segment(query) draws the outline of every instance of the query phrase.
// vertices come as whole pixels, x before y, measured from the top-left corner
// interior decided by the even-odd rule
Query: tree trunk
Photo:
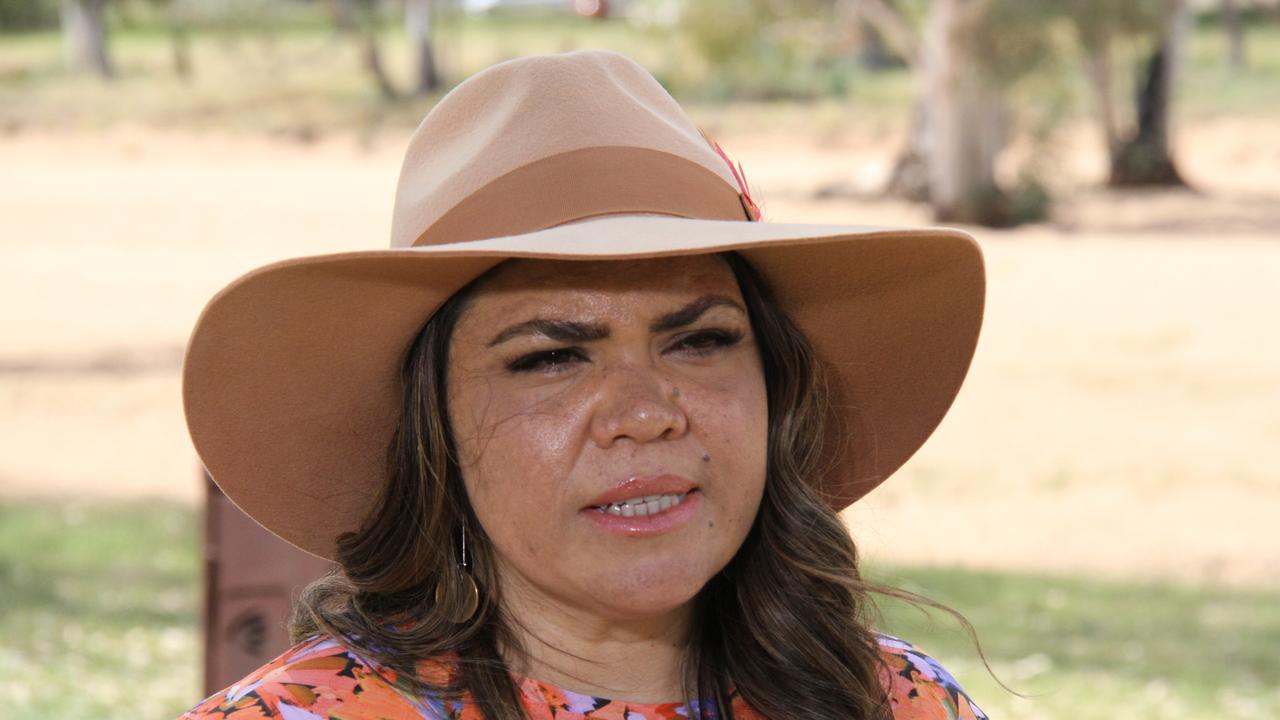
[[[1228,41],[1228,55],[1227,60],[1232,69],[1242,69],[1245,64],[1245,58],[1243,34],[1243,27],[1235,0],[1221,0],[1221,14]]]
[[[929,144],[932,136],[929,121],[930,104],[925,92],[918,92],[914,104],[907,145],[897,159],[884,191],[887,196],[899,198],[915,202],[926,202],[930,201],[929,186]]]
[[[190,47],[190,35],[184,3],[175,0],[169,3],[168,12],[168,21],[171,40],[173,67],[176,75],[185,82],[192,78],[193,70]]]
[[[895,4],[894,0],[837,0],[837,12],[840,18],[857,18],[873,29],[879,40],[909,65],[915,66],[918,58],[918,39],[910,24]]]
[[[386,72],[382,63],[379,43],[374,29],[366,29],[363,33],[363,50],[364,64],[374,80],[380,95],[385,100],[395,100],[400,96]]]
[[[356,31],[356,24],[353,18],[352,0],[327,0],[326,5],[328,9],[336,32],[341,34]]]
[[[1008,200],[995,181],[995,159],[1005,143],[1007,134],[1007,111],[1001,91],[983,69],[980,61],[961,29],[971,0],[933,0],[926,23],[923,57],[930,140],[928,144],[929,194],[935,217],[939,222],[962,222],[996,226],[1010,223]]]
[[[1185,37],[1185,22],[1188,16],[1185,0],[1172,0],[1171,17],[1160,41],[1143,66],[1136,99],[1137,111],[1137,126],[1133,134],[1120,144],[1113,158],[1109,183],[1112,187],[1155,186],[1180,186],[1185,184],[1172,158],[1170,138],[1170,111],[1173,82]]]
[[[873,37],[885,56],[898,58],[912,68],[918,86],[907,144],[900,153],[884,189],[885,195],[917,202],[929,201],[927,147],[930,136],[928,125],[929,108],[921,77],[919,38],[911,25],[893,0],[837,0],[835,7],[836,22],[853,26],[858,35],[864,38]],[[864,64],[868,64],[868,56],[865,48],[862,57]]]
[[[399,94],[384,67],[378,35],[378,0],[336,0],[333,10],[333,16],[339,32],[344,31],[343,25],[352,22],[352,17],[360,36],[362,61],[374,82],[382,99],[387,100],[396,100]]]
[[[436,91],[442,84],[431,37],[431,24],[432,4],[431,0],[405,0],[405,22],[406,30],[416,54],[416,81],[415,88],[418,93],[424,94]]]
[[[860,63],[863,67],[873,70],[883,69],[894,64],[894,59],[889,52],[886,44],[879,32],[869,23],[864,20],[860,22],[859,34],[862,40],[860,50],[858,54]]]
[[[189,81],[193,73],[192,66],[190,48],[189,33],[185,25],[176,23],[170,29],[172,44],[172,57],[175,74],[184,81]]]
[[[72,67],[90,71],[104,78],[114,77],[114,69],[109,57],[104,12],[106,0],[63,0],[61,7],[61,17],[64,40]]]
[[[1109,36],[1104,34],[1097,38],[1093,52],[1087,55],[1085,61],[1087,74],[1094,99],[1094,108],[1107,153],[1109,164],[1114,164],[1119,145],[1119,132],[1112,81],[1111,42]]]

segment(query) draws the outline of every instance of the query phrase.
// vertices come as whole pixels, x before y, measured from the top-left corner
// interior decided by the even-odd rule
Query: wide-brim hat
[[[233,503],[268,530],[315,556],[334,558],[336,536],[359,527],[385,481],[387,450],[402,407],[401,365],[424,322],[450,295],[505,259],[626,260],[737,251],[763,275],[781,308],[808,337],[828,371],[832,417],[825,474],[813,480],[834,509],[842,509],[886,479],[926,441],[953,402],[971,361],[982,321],[985,287],[982,254],[975,240],[961,230],[763,222],[741,172],[646,70],[618,52],[587,50],[506,60],[468,78],[441,99],[412,134],[398,181],[390,247],[293,258],[255,269],[227,285],[203,308],[188,343],[183,368],[183,403],[191,439],[209,474]]]

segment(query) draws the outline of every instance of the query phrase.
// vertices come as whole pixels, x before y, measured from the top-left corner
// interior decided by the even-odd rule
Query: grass
[[[1245,67],[1233,70],[1226,62],[1226,35],[1217,28],[1199,28],[1193,34],[1187,50],[1184,78],[1175,90],[1178,111],[1193,118],[1241,114],[1273,116],[1280,112],[1280,25],[1273,24],[1248,26],[1245,36]]]
[[[951,569],[872,568],[872,577],[924,593],[963,612],[977,628],[989,660],[999,677],[1029,698],[1012,696],[988,676],[968,639],[948,620],[932,620],[900,602],[886,602],[884,629],[912,641],[942,661],[992,717],[1065,719],[1280,717],[1280,653],[1280,592],[1233,590]],[[62,504],[8,500],[0,508],[0,583],[5,599],[0,616],[0,705],[12,719],[175,717],[199,699],[199,513],[191,508],[165,504]]]
[[[884,602],[885,629],[921,644],[949,667],[979,704],[993,717],[1172,719],[1177,718],[1280,717],[1280,653],[1280,592],[1250,591],[1155,583],[1130,583],[1079,578],[932,568],[895,568],[871,572],[872,576],[946,603],[964,613],[975,627],[996,675],[1028,699],[1019,698],[1002,689],[986,671],[967,636],[942,614],[928,616],[899,602]]]
[[[192,510],[170,505],[63,505],[7,501],[0,505],[0,584],[4,597],[0,613],[0,700],[7,718],[110,718],[175,716],[199,698],[197,617],[199,612],[198,522]]]

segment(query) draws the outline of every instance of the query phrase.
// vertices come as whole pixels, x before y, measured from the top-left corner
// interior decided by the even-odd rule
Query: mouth
[[[683,492],[659,494],[632,497],[616,502],[600,505],[591,506],[593,510],[605,514],[624,517],[642,517],[663,512],[684,502],[694,490]]]
[[[694,482],[677,475],[665,474],[656,476],[633,477],[598,497],[580,511],[583,518],[596,528],[610,535],[635,539],[656,537],[671,533],[689,525],[704,513],[702,491]]]
[[[593,509],[604,513],[628,517],[641,516],[658,513],[684,502],[690,493],[699,488],[694,482],[680,475],[665,473],[657,475],[632,476],[595,498],[584,509]]]

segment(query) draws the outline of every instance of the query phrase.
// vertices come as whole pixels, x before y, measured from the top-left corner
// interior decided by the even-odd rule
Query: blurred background
[[[846,513],[872,575],[950,604],[973,621],[995,673],[1026,698],[1002,690],[955,623],[885,602],[884,625],[938,656],[994,718],[1280,718],[1280,27],[1275,0],[163,0],[0,0],[0,707],[5,718],[172,718],[202,698],[202,479],[182,418],[178,379],[186,337],[206,300],[236,276],[276,258],[387,245],[394,188],[407,135],[443,93],[473,72],[512,56],[595,47],[623,51],[647,67],[742,167],[767,221],[961,225],[979,237],[989,264],[988,316],[968,381],[941,428],[896,477]]]

